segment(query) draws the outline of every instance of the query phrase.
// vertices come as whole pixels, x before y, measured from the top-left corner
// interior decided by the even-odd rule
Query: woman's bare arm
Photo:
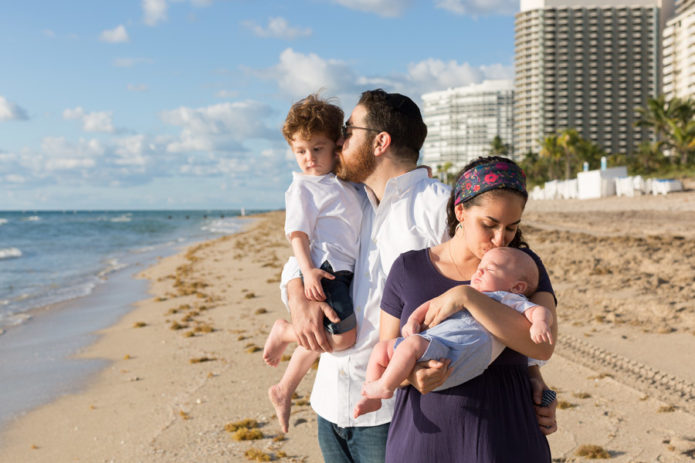
[[[553,352],[555,346],[546,343],[536,344],[532,341],[529,331],[530,324],[524,316],[513,309],[492,299],[467,285],[460,285],[425,303],[429,305],[424,325],[433,326],[439,323],[454,313],[465,308],[470,312],[472,316],[505,345],[526,356],[542,360],[548,360]],[[542,292],[531,298],[533,302],[545,306],[550,309],[553,314],[553,323],[551,328],[554,338],[557,339],[557,326],[554,299],[550,293]]]

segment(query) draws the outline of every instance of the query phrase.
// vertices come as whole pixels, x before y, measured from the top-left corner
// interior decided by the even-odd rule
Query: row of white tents
[[[640,176],[628,176],[626,167],[622,166],[598,170],[579,172],[576,179],[560,181],[556,180],[545,183],[544,187],[536,186],[530,193],[531,199],[591,199],[612,196],[633,196],[645,194],[667,194],[671,192],[683,190],[683,185],[679,180],[663,179],[645,179]]]

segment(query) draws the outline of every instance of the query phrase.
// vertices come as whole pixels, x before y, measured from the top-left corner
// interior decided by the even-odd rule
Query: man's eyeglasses
[[[364,127],[359,127],[351,125],[345,124],[342,127],[342,136],[345,138],[349,137],[348,130],[358,129],[372,131],[377,132],[381,132],[381,130],[372,128]]]

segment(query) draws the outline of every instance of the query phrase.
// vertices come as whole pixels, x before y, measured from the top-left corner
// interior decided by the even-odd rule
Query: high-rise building
[[[512,80],[489,80],[482,83],[423,94],[423,117],[428,128],[428,135],[423,147],[423,163],[435,168],[450,162],[455,170],[461,168],[467,163],[475,158],[489,154],[492,140],[498,135],[504,144],[509,145],[509,155],[512,155],[513,105],[514,92]]]
[[[667,22],[663,35],[663,93],[668,101],[673,97],[688,98],[695,98],[695,0],[681,0],[676,3],[676,16]]]
[[[634,153],[642,141],[650,139],[652,135],[648,129],[633,126],[638,117],[636,108],[645,105],[648,98],[657,96],[660,90],[661,34],[665,20],[673,11],[673,0],[521,0],[521,9],[515,19],[515,68],[514,145],[517,153],[539,152],[541,138],[571,127],[609,153]]]

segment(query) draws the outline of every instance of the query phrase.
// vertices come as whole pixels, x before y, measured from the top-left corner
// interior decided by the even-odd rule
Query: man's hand
[[[340,319],[329,305],[323,302],[310,301],[306,299],[302,283],[298,278],[289,282],[287,286],[290,311],[292,322],[297,338],[298,344],[309,350],[320,352],[332,352],[332,346],[327,337],[323,322],[324,316],[334,323],[338,323]]]
[[[432,391],[444,383],[451,373],[450,364],[450,359],[444,359],[440,360],[432,360],[417,363],[408,377],[409,383],[419,391],[423,395]]]
[[[304,280],[304,290],[306,298],[313,301],[325,301],[326,298],[321,283],[321,279],[326,278],[331,280],[335,279],[335,276],[323,270],[316,268],[312,268],[301,272]]]
[[[538,376],[532,375],[529,377],[532,388],[534,406],[538,423],[541,431],[544,435],[548,435],[557,431],[556,408],[558,403],[556,399],[547,406],[540,406],[542,398],[543,392],[547,387],[539,373]]]

